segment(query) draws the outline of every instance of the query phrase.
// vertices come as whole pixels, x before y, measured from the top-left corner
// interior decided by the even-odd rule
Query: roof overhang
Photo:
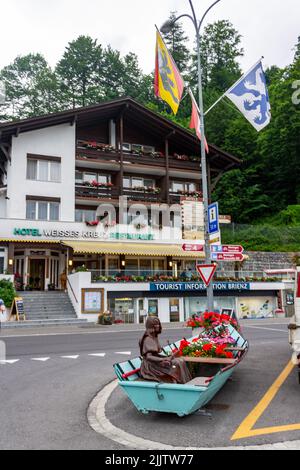
[[[200,146],[198,138],[190,131],[171,121],[146,107],[129,97],[125,97],[95,105],[27,119],[14,122],[4,123],[0,123],[0,144],[10,144],[12,136],[17,136],[22,133],[65,124],[74,125],[81,127],[110,120],[118,120],[123,115],[127,121],[137,126],[142,127],[152,134],[161,139],[169,139],[169,143],[175,147],[184,148],[192,154],[200,155]],[[240,166],[241,161],[237,158],[214,145],[209,144],[209,151],[208,159],[212,164],[213,168],[221,171],[226,170]]]

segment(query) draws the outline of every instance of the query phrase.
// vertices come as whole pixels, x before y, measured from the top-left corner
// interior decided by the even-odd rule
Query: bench
[[[237,359],[221,358],[199,357],[194,357],[184,356],[180,359],[182,359],[186,362],[198,363],[215,364],[223,364],[230,365],[235,363]]]

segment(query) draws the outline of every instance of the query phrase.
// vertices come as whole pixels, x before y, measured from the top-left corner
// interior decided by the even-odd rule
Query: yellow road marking
[[[266,434],[269,434],[289,431],[300,430],[300,424],[294,424],[290,425],[278,426],[256,429],[254,430],[253,428],[259,419],[277,394],[280,388],[295,367],[290,361],[285,368],[261,400],[245,419],[241,424],[234,434],[231,438],[231,440],[235,440],[250,437]]]

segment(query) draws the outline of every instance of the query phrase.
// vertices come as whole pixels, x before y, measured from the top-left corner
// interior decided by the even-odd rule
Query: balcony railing
[[[114,199],[118,197],[119,196],[119,192],[118,188],[95,187],[85,185],[77,184],[75,188],[75,193],[76,197],[95,198],[99,199],[104,198]]]
[[[86,159],[106,161],[119,163],[121,158],[121,152],[110,145],[93,142],[82,141],[80,139],[77,143],[77,150],[76,155],[78,159]],[[124,163],[140,164],[144,165],[162,167],[166,167],[166,158],[164,154],[160,152],[144,153],[131,152],[123,150],[123,157]],[[199,170],[201,161],[200,156],[191,156],[175,154],[173,156],[169,156],[169,164],[170,168],[189,169],[194,171]]]
[[[161,191],[157,189],[158,190],[148,191],[150,190],[140,189],[124,188],[123,191],[123,195],[128,197],[129,200],[136,201],[140,201],[158,203],[162,201],[161,195]]]
[[[120,189],[116,187],[106,188],[108,187],[99,187],[91,185],[77,184],[76,186],[75,193],[77,197],[94,198],[103,198],[114,199],[118,198],[121,194]],[[159,189],[151,191],[142,189],[123,188],[123,195],[128,197],[129,200],[133,201],[137,201],[158,203],[162,201]]]
[[[140,268],[142,269],[136,270],[127,269],[123,270],[87,270],[91,272],[93,283],[110,282],[202,282],[196,271],[178,270],[177,273],[171,271],[157,270],[148,270]],[[214,282],[241,282],[245,283],[254,282],[281,282],[277,277],[267,276],[266,273],[257,271],[246,271],[242,272],[238,271],[229,271],[227,272],[217,272],[214,278]]]

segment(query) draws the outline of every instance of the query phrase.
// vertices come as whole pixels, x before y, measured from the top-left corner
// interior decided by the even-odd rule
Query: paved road
[[[86,414],[89,404],[98,391],[114,379],[112,364],[118,362],[130,352],[133,357],[138,354],[138,340],[141,335],[140,329],[109,329],[62,332],[56,336],[55,329],[44,331],[42,336],[30,336],[25,332],[15,334],[2,332],[0,337],[6,344],[8,360],[19,360],[15,363],[0,365],[1,406],[0,411],[0,449],[98,449],[115,450],[124,449],[123,446],[96,433],[88,426]],[[270,321],[248,322],[243,327],[244,335],[250,340],[250,352],[227,384],[209,405],[212,418],[195,415],[182,419],[172,415],[160,415],[155,413],[145,417],[136,411],[119,389],[113,392],[106,407],[107,418],[117,427],[126,431],[134,436],[145,437],[150,440],[176,446],[209,447],[232,445],[231,437],[241,423],[263,396],[288,363],[290,356],[286,325]],[[294,370],[288,377],[271,403],[255,425],[255,429],[300,423],[300,396],[296,373]],[[300,439],[300,425],[298,430],[265,434],[235,441],[233,445],[256,445]],[[178,328],[163,330],[162,343],[176,340],[184,336],[190,336],[190,330]],[[103,354],[102,358],[90,354]]]

